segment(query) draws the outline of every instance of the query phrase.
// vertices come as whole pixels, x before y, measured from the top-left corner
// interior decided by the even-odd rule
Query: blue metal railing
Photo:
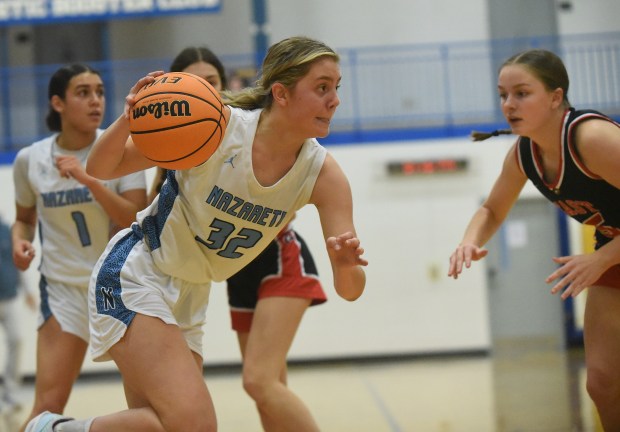
[[[339,143],[467,135],[471,129],[504,126],[495,90],[497,68],[504,59],[521,50],[532,47],[546,48],[557,52],[565,61],[571,81],[569,98],[573,106],[600,110],[617,119],[620,114],[620,33],[553,37],[520,38],[479,42],[464,42],[341,49],[342,86],[340,91],[341,103],[334,120],[331,134],[323,143]],[[61,65],[44,65],[33,67],[5,67],[0,69],[0,153],[12,153],[48,134],[44,120],[47,109],[47,85],[50,75]],[[137,59],[90,63],[101,71],[106,87],[108,105],[104,127],[121,113],[126,93],[138,77],[149,71],[168,68],[170,59]],[[255,60],[252,54],[221,57],[228,71],[253,69]]]

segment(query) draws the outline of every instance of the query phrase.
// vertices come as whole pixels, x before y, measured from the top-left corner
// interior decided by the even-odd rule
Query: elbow
[[[98,177],[97,176],[96,164],[94,160],[90,160],[90,157],[87,161],[85,168],[85,172],[89,175],[94,177]]]
[[[352,295],[344,296],[342,298],[350,302],[354,302],[355,301],[360,297],[361,297],[363,291],[359,291],[361,292]]]
[[[363,294],[366,283],[366,277],[364,272],[361,267],[357,266],[352,268],[352,272],[335,272],[334,276],[334,286],[337,293],[340,297],[350,302],[357,300]]]
[[[350,302],[356,301],[363,293],[364,287],[359,288],[348,286],[350,287],[341,288],[337,289],[337,292],[340,297]]]

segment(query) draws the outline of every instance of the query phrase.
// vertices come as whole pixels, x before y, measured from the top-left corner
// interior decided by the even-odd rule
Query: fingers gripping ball
[[[224,107],[218,92],[204,79],[189,73],[175,72],[161,75],[152,83],[140,89],[136,96],[136,101],[130,112],[130,131],[133,142],[143,155],[161,167],[171,169],[186,169],[199,165],[208,159],[220,145],[226,129],[226,121],[224,115]]]

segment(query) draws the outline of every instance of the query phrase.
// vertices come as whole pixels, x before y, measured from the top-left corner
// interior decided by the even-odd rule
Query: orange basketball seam
[[[155,133],[179,128],[189,126],[203,122],[212,122],[220,126],[216,119],[210,118],[204,118],[200,119],[186,123],[180,124],[175,125],[157,129],[151,129],[142,131],[138,130],[134,131],[135,130],[130,130],[131,135],[137,135]]]
[[[167,163],[171,163],[186,159],[190,157],[205,147],[213,137],[215,133],[218,129],[216,128],[206,140],[197,148],[191,152],[184,155],[176,159],[156,159],[148,157],[147,158],[155,162]],[[211,155],[218,149],[215,147],[210,154]]]
[[[208,100],[190,93],[181,92],[173,91],[161,91],[163,92],[152,93],[147,95],[140,99],[135,102],[134,106],[138,105],[142,101],[152,96],[163,95],[181,95],[190,97],[203,102],[216,109],[218,113],[222,114],[223,103],[220,103],[220,107],[217,106],[212,102]]]

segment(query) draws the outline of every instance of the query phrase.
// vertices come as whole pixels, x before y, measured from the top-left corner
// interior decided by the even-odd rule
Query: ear
[[[288,99],[289,95],[288,89],[281,83],[277,82],[272,85],[271,90],[273,98],[274,103],[281,104],[279,105],[286,104]]]
[[[50,106],[56,111],[60,113],[63,111],[64,107],[64,102],[58,95],[54,95],[50,100]]]
[[[552,97],[551,101],[552,105],[552,108],[557,108],[563,104],[564,102],[564,93],[563,89],[559,88],[556,88],[552,93]]]

